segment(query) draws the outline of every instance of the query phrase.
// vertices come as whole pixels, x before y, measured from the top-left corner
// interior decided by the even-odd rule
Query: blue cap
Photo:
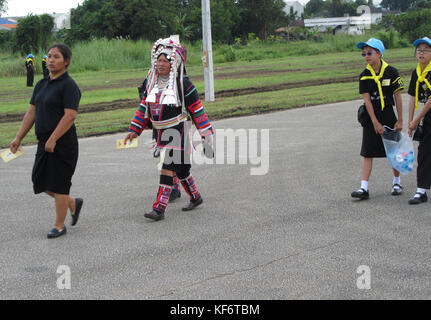
[[[34,58],[33,54],[29,54],[27,57],[27,59],[30,58]]]
[[[380,40],[375,38],[371,38],[366,42],[361,42],[357,44],[357,48],[362,49],[366,46],[368,46],[377,50],[381,52],[382,56],[384,55],[385,48],[383,42]]]
[[[419,45],[424,43],[431,47],[431,41],[428,37],[424,37],[420,39],[417,39],[413,44],[415,48],[416,46],[416,49]]]
[[[48,57],[45,55],[42,57],[45,59]]]

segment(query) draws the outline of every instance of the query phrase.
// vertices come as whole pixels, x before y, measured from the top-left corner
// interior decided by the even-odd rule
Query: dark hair
[[[58,43],[53,45],[48,49],[48,53],[51,49],[56,48],[60,51],[60,52],[65,60],[69,59],[69,63],[66,65],[66,69],[70,64],[70,63],[72,56],[72,52],[70,48],[67,45]]]

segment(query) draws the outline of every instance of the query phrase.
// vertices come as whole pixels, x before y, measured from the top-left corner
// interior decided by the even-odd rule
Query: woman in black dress
[[[415,53],[419,64],[412,74],[409,90],[410,99],[409,108],[409,134],[411,137],[422,119],[423,123],[423,130],[424,134],[419,144],[418,150],[417,183],[417,190],[415,194],[409,201],[410,204],[419,204],[428,201],[426,192],[431,186],[431,96],[431,39],[425,37],[415,41],[414,45],[416,49]],[[423,108],[418,112],[419,102],[424,104]],[[417,116],[414,118],[415,111],[418,111]]]
[[[55,238],[65,234],[66,230],[64,223],[68,210],[72,213],[72,225],[76,225],[83,202],[81,198],[74,199],[69,196],[71,180],[75,170],[78,158],[78,141],[74,124],[81,96],[80,90],[74,81],[67,73],[67,68],[70,63],[72,54],[69,48],[62,44],[55,44],[49,49],[47,60],[50,76],[39,81],[34,89],[29,108],[25,115],[17,135],[10,145],[11,152],[15,153],[29,130],[35,125],[35,131],[38,141],[38,145],[32,175],[33,187],[35,194],[44,192],[55,199],[56,213],[56,221],[53,229],[47,234],[48,238]]]
[[[363,158],[361,186],[359,190],[352,192],[351,197],[361,199],[369,199],[368,182],[371,174],[373,158],[385,158],[386,154],[381,137],[383,133],[383,126],[385,125],[400,131],[402,130],[402,107],[401,90],[404,89],[402,81],[397,70],[393,67],[387,64],[382,58],[385,48],[382,42],[374,37],[365,42],[358,43],[357,47],[362,50],[362,55],[368,64],[366,69],[360,74],[359,91],[363,96],[366,109],[371,119],[363,128],[363,133],[361,155]],[[400,174],[397,170],[393,169],[394,177],[392,185],[392,195],[400,195],[402,191],[400,178]],[[398,118],[396,117],[393,106],[396,104]]]

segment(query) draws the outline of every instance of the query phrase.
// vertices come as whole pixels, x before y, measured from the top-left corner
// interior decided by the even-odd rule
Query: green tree
[[[257,34],[262,39],[266,39],[268,35],[272,34],[278,27],[288,25],[289,21],[287,16],[283,10],[285,3],[283,0],[238,0],[238,6],[240,11],[241,23],[239,31],[243,37],[251,33]]]
[[[93,37],[99,38],[104,37],[110,39],[118,37],[129,37],[133,39],[138,39],[142,38],[150,40],[160,37],[166,36],[173,32],[175,24],[176,10],[176,4],[174,0],[131,0],[127,1],[109,0],[85,0],[82,5],[72,11],[72,28],[69,33],[69,37],[70,41],[77,40],[87,40]]]
[[[211,21],[212,37],[213,41],[223,43],[232,43],[237,33],[237,30],[241,20],[239,13],[238,7],[235,0],[218,0],[216,1],[210,1]],[[193,41],[202,39],[202,19],[201,0],[193,0],[185,1],[179,0],[178,8],[179,12],[183,12],[186,16],[183,24],[189,29],[192,34],[191,40]]]
[[[40,25],[40,20],[38,16],[30,14],[25,18],[19,20],[16,31],[16,42],[14,46],[14,52],[20,52],[25,55],[31,52],[37,53],[39,49]]]
[[[310,0],[306,5],[304,9],[304,16],[308,18],[317,17],[322,15],[325,9],[325,2],[322,0]]]
[[[415,2],[414,6],[413,6],[408,10],[419,10],[427,8],[431,8],[431,1],[429,0],[419,0]]]
[[[54,18],[50,15],[48,14],[44,14],[40,16],[39,15],[40,25],[40,46],[44,52],[47,50],[53,37],[54,22]]]
[[[193,30],[191,25],[187,25],[186,22],[187,15],[180,12],[175,18],[174,33],[179,35],[180,39],[191,40],[193,36]]]
[[[325,4],[325,6],[328,12],[330,17],[340,17],[344,16],[346,7],[341,1],[342,0],[327,0]]]
[[[394,10],[398,10],[403,12],[405,11],[414,5],[417,1],[415,0],[382,0],[380,4],[382,7],[387,9]]]
[[[0,0],[0,18],[2,14],[2,13],[6,12],[7,8],[7,0]]]
[[[401,35],[405,37],[411,42],[417,39],[425,36],[429,36],[429,32],[431,29],[431,21],[429,18],[431,14],[431,9],[425,9],[416,11],[404,13],[392,17],[392,25],[395,30],[399,31]]]

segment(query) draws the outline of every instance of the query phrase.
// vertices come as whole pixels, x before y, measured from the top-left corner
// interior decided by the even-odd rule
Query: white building
[[[290,13],[290,8],[293,8],[293,12],[296,12],[297,17],[300,18],[304,13],[304,7],[300,2],[296,1],[288,1],[284,0],[285,4],[286,4],[283,10],[288,16]]]
[[[382,17],[382,13],[372,13],[366,12],[359,16],[349,16],[343,17],[329,18],[325,18],[305,19],[304,22],[305,27],[313,28],[317,28],[321,32],[327,32],[330,28],[334,34],[340,33],[344,33],[356,35],[360,35],[364,33],[365,29],[370,29],[372,24],[376,24]]]
[[[50,15],[54,18],[54,30],[57,31],[61,30],[62,29],[70,29],[71,27],[71,15],[70,11],[66,13],[54,13]]]

